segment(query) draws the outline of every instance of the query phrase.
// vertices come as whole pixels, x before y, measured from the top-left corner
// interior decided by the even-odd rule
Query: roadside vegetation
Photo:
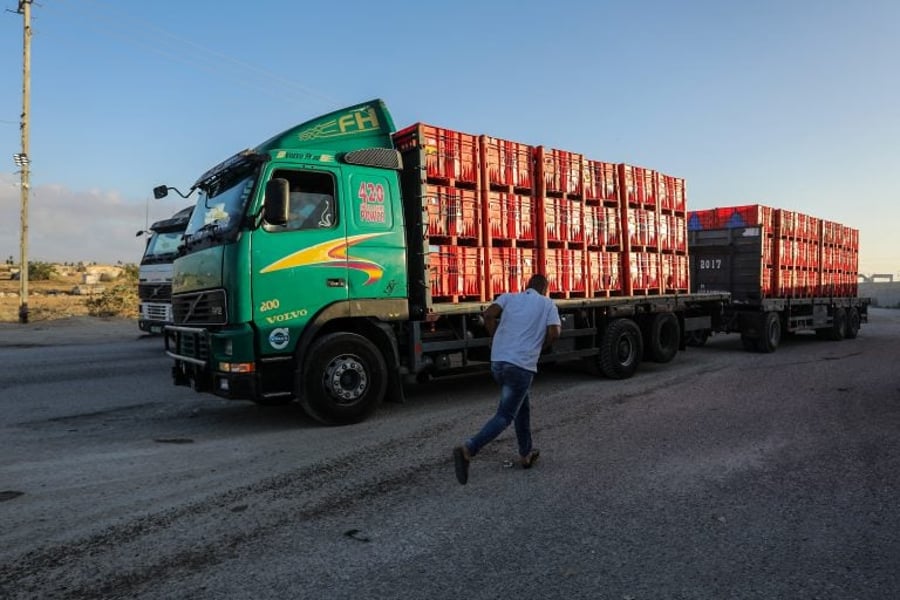
[[[28,301],[29,321],[40,321],[82,316],[103,317],[137,318],[139,303],[137,288],[138,266],[134,264],[101,265],[90,263],[54,263],[35,261],[29,263]],[[0,322],[18,322],[20,285],[18,267],[10,260],[0,264]]]

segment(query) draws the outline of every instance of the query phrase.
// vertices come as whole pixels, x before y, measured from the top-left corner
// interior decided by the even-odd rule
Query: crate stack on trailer
[[[480,190],[481,186],[480,147],[478,138],[474,135],[425,124],[418,123],[395,134],[395,144],[402,151],[417,147],[424,149],[425,190],[423,224],[431,249],[429,256],[432,295],[434,299],[454,302],[483,299],[481,267],[483,263],[481,253],[483,240]]]
[[[688,228],[696,244],[717,231],[751,231],[759,238],[758,275],[758,298],[787,298],[852,297],[857,295],[857,285],[859,250],[859,230],[837,223],[798,212],[754,204],[694,211],[689,212]]]
[[[584,163],[584,234],[588,260],[588,280],[592,297],[597,297],[621,295],[623,290],[620,269],[620,259],[622,248],[621,213],[619,206],[619,182],[616,164],[588,159]]]
[[[481,194],[483,210],[487,215],[484,242],[483,256],[485,277],[484,299],[490,299],[501,293],[523,290],[529,276],[538,269],[538,257],[537,206],[534,194],[535,176],[533,157],[534,149],[529,145],[509,140],[481,135],[479,139],[483,184]]]
[[[549,296],[561,299],[682,293],[689,292],[685,186],[682,179],[645,168],[594,160],[567,150],[532,145],[485,135],[475,135],[419,123],[395,133],[395,145],[408,160],[418,155],[409,152],[420,149],[424,154],[423,174],[426,186],[423,221],[432,302],[488,301],[505,292],[523,290],[531,273],[542,272],[549,278]]]

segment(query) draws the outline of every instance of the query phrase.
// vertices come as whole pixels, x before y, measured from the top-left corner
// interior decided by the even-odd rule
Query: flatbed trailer
[[[714,210],[729,216],[732,224],[738,215],[752,215],[750,225],[741,220],[736,226],[689,230],[692,289],[696,291],[722,291],[731,294],[731,300],[723,306],[722,317],[710,332],[690,337],[690,343],[702,343],[708,333],[739,333],[746,350],[774,353],[785,334],[812,332],[819,338],[836,341],[856,338],[862,324],[866,323],[870,299],[856,296],[856,231],[836,224],[833,229],[843,234],[827,236],[829,222],[796,213],[754,205]],[[830,263],[825,258],[828,253],[846,256],[844,260]],[[794,223],[813,223],[804,229],[798,229]],[[806,248],[799,261],[795,248]],[[706,215],[693,219],[699,225]]]

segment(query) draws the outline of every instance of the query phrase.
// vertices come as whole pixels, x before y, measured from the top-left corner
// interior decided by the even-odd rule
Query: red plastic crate
[[[433,237],[457,237],[475,239],[479,238],[480,220],[477,193],[473,190],[430,184],[426,186],[426,193],[427,233]]]
[[[565,259],[564,257],[567,276],[565,277],[569,287],[567,291],[574,294],[583,294],[587,289],[587,264],[585,258],[585,252],[581,250],[566,250]]]
[[[447,215],[449,208],[449,195],[448,188],[442,186],[428,185],[426,189],[426,197],[424,201],[426,209],[426,230],[429,236],[449,236],[447,228],[448,222]]]
[[[431,295],[434,300],[453,300],[463,298],[477,299],[481,297],[482,286],[481,263],[481,248],[476,247],[442,246],[432,246],[429,255],[429,266],[431,282]]]
[[[478,138],[473,135],[422,123],[417,123],[394,134],[395,147],[402,152],[417,147],[423,148],[426,156],[426,174],[428,178],[450,180],[476,184],[478,180],[479,151]]]
[[[584,231],[583,236],[588,246],[599,246],[605,244],[605,234],[604,227],[605,207],[594,205],[588,205],[584,207]]]
[[[620,223],[621,219],[619,211],[617,207],[606,207],[606,219],[604,220],[606,243],[607,246],[621,246],[622,242],[622,229]]]
[[[486,136],[482,138],[486,158],[488,182],[494,185],[510,186],[529,189],[533,189],[533,146]]]
[[[656,247],[658,242],[658,228],[657,215],[655,210],[647,209],[643,208],[629,207],[628,211],[629,227],[629,236],[631,247]]]
[[[527,248],[502,248],[489,248],[491,292],[495,296],[501,293],[524,291],[530,276],[535,273],[536,264],[534,258],[535,250]]]
[[[429,269],[431,281],[431,294],[433,298],[440,297],[448,297],[457,293],[461,287],[458,269],[455,264],[455,257],[453,253],[453,247],[447,246],[431,246],[429,254]]]
[[[562,220],[562,234],[565,241],[572,242],[580,242],[584,240],[584,227],[583,222],[584,206],[582,202],[568,199],[559,199],[557,203],[558,213]]]
[[[618,252],[590,251],[588,257],[590,288],[593,295],[598,296],[604,296],[618,294],[621,290],[621,281],[619,273],[620,254]]]
[[[689,268],[687,257],[682,255],[664,254],[660,256],[661,266],[662,287],[668,292],[689,291]]]
[[[538,266],[535,259],[535,250],[528,248],[514,248],[514,256],[518,269],[517,273],[511,274],[511,287],[517,291],[523,291],[532,275],[538,272]]]
[[[543,148],[543,164],[542,168],[543,174],[543,180],[546,192],[553,193],[580,195],[582,191],[583,180],[582,169],[583,158],[579,155],[568,151],[553,149]]]
[[[656,202],[655,171],[641,167],[634,167],[634,177],[638,202],[645,205],[656,206]]]
[[[618,185],[622,199],[629,204],[634,204],[638,203],[638,194],[635,180],[634,167],[626,164],[617,164]]]
[[[535,238],[534,215],[534,199],[530,196],[514,194],[510,197],[511,202],[510,211],[511,215],[510,220],[510,224],[512,228],[511,238],[522,241],[533,241]]]
[[[663,251],[670,252],[675,249],[675,216],[668,214],[660,214],[658,221],[658,227],[657,236],[659,249]]]
[[[483,279],[482,275],[481,262],[482,249],[479,247],[454,247],[458,266],[461,277],[461,289],[460,294],[471,298],[479,298],[482,293],[482,285]]]
[[[798,213],[789,210],[779,209],[776,212],[776,227],[778,230],[778,235],[785,237],[796,237],[798,230]]]
[[[674,193],[673,207],[676,212],[684,212],[687,210],[686,189],[685,181],[683,178],[673,177]]]
[[[544,227],[546,240],[550,242],[562,242],[566,240],[566,234],[564,230],[565,225],[562,213],[561,201],[557,198],[551,197],[546,197],[543,202],[544,206]]]
[[[591,160],[585,160],[584,165],[584,195],[586,199],[598,200],[606,202],[618,202],[618,180],[615,164]]]
[[[513,235],[514,227],[512,226],[511,213],[512,203],[508,192],[489,191],[488,196],[489,226],[492,239],[510,239]]]
[[[570,287],[566,265],[565,250],[556,248],[548,248],[544,250],[544,265],[549,285],[549,293],[554,294],[558,294],[565,293]]]
[[[625,200],[630,204],[636,204],[654,206],[656,205],[656,196],[654,180],[656,173],[652,170],[625,164],[619,164],[618,169],[619,179],[618,183]]]

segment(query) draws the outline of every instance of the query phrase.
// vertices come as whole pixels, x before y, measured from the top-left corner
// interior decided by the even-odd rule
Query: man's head
[[[548,286],[548,280],[544,275],[540,274],[535,274],[528,280],[527,288],[532,289],[543,295],[547,294]]]

